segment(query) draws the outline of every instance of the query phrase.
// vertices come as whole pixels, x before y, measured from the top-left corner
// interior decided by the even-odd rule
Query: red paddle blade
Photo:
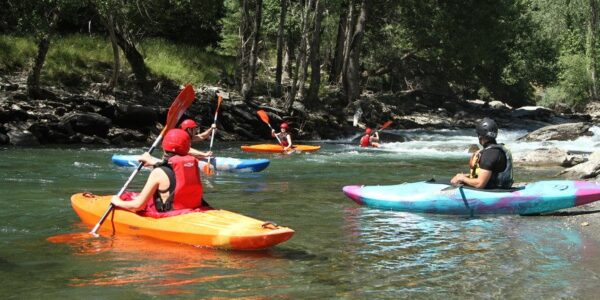
[[[195,98],[195,92],[192,85],[186,85],[184,89],[178,95],[170,107],[168,112],[167,119],[163,132],[165,132],[174,127],[180,118],[187,109],[191,104]]]
[[[204,165],[203,169],[203,173],[204,173],[210,176],[214,175],[214,171],[211,167],[210,163],[208,163]]]
[[[390,120],[390,121],[385,122],[382,126],[380,130],[382,130],[390,126],[390,125],[394,122]]]
[[[269,124],[269,117],[265,110],[258,110],[257,113],[262,121],[267,124]]]
[[[220,94],[218,97],[217,107],[215,113],[216,116],[217,114],[217,113],[219,110],[222,100],[222,96]]]

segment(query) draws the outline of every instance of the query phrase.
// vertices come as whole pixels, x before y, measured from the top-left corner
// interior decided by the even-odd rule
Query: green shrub
[[[584,56],[580,55],[567,55],[560,57],[559,61],[560,71],[558,84],[547,89],[542,99],[540,104],[550,107],[554,107],[562,105],[575,108],[579,107],[587,103],[590,99],[590,95],[588,89],[591,83],[586,67],[586,60]]]

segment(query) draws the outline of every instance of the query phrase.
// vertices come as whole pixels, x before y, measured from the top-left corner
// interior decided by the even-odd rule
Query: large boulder
[[[99,114],[95,113],[82,113],[77,112],[73,113],[70,113],[61,118],[61,125],[70,127],[72,131],[82,133],[86,135],[94,135],[100,137],[107,137],[109,130],[112,126],[112,121],[109,119]]]
[[[547,126],[534,131],[518,139],[524,141],[540,141],[557,140],[561,141],[574,140],[582,136],[590,136],[594,134],[588,130],[593,126],[589,123],[583,122],[578,123],[570,123],[554,125]]]
[[[14,145],[15,146],[36,146],[40,144],[37,138],[30,131],[26,130],[12,130],[7,133],[7,136],[8,134],[10,144]]]
[[[552,148],[540,148],[529,152],[513,155],[513,159],[516,164],[527,166],[555,166],[570,167],[587,161],[589,153],[583,152],[567,151],[554,147]]]
[[[579,164],[570,168],[566,169],[559,173],[561,176],[572,179],[587,179],[600,177],[600,151],[596,151],[590,155],[588,161],[584,163]]]
[[[119,125],[123,127],[136,129],[140,129],[154,126],[155,123],[158,122],[158,115],[155,109],[146,106],[138,105],[118,105],[115,114],[115,124]]]

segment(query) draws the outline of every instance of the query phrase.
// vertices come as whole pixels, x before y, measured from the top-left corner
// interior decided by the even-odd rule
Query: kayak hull
[[[211,164],[216,164],[216,171],[224,171],[237,173],[254,172],[260,172],[269,166],[270,160],[266,159],[242,159],[227,157],[213,157],[211,160]],[[122,155],[114,154],[111,159],[114,164],[121,166],[137,166],[139,155]],[[199,166],[201,170],[204,170],[205,165],[209,163],[203,160],[199,160]]]
[[[160,218],[145,217],[129,211],[117,208],[110,213],[100,228],[98,233],[115,234],[124,234],[149,237],[157,239],[205,247],[238,250],[258,250],[271,247],[290,239],[294,233],[292,229],[276,225],[224,210],[214,209],[201,212],[194,212],[170,217]],[[82,193],[71,196],[71,205],[84,224],[91,226],[95,225],[108,207],[112,196],[99,196]]]
[[[276,144],[258,144],[256,145],[247,145],[241,146],[241,150],[247,152],[275,153],[284,153],[283,146]],[[322,146],[304,145],[293,145],[291,152],[314,152],[319,150]]]
[[[544,213],[582,205],[600,200],[600,185],[592,182],[564,180],[556,180],[552,181],[541,181],[528,184],[523,188],[509,191],[489,191],[478,189],[452,187],[446,184],[423,182],[407,183],[396,185],[374,186],[362,186],[354,185],[342,187],[344,194],[360,205],[387,210],[424,213],[470,215],[477,214],[519,214],[523,215]]]

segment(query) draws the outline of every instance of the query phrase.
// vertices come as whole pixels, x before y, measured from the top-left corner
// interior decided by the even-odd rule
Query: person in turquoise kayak
[[[291,135],[288,131],[289,127],[289,125],[285,122],[284,122],[280,124],[280,132],[276,133],[275,129],[272,129],[272,136],[278,138],[278,141],[280,141],[280,144],[284,147],[283,151],[288,151],[293,147]]]
[[[181,123],[180,128],[186,131],[190,135],[192,144],[193,142],[202,141],[208,139],[213,130],[216,130],[216,124],[212,124],[210,128],[201,133],[198,133],[198,125],[194,120],[190,119],[186,119]],[[204,152],[193,148],[190,148],[189,154],[197,158],[197,159],[201,159],[214,155],[211,151]]]
[[[379,136],[377,130],[373,133],[372,129],[367,127],[365,131],[365,134],[361,137],[360,142],[360,146],[363,147],[378,147],[380,146],[379,141]]]
[[[490,189],[507,189],[511,187],[513,183],[513,164],[511,152],[502,144],[497,143],[496,138],[498,134],[498,127],[495,121],[486,117],[479,122],[476,127],[476,133],[479,140],[479,144],[484,148],[474,153],[470,161],[470,174],[459,173],[451,179],[451,184],[456,185],[463,184],[470,187]]]
[[[181,129],[171,129],[165,135],[162,142],[163,152],[163,160],[158,162],[147,152],[141,156],[140,161],[147,167],[154,167],[140,193],[128,199],[122,199],[113,195],[111,203],[122,208],[134,211],[143,211],[144,215],[157,216],[175,215],[180,211],[188,211],[203,207],[203,188],[196,158],[188,154],[191,146],[191,140],[189,134]]]

